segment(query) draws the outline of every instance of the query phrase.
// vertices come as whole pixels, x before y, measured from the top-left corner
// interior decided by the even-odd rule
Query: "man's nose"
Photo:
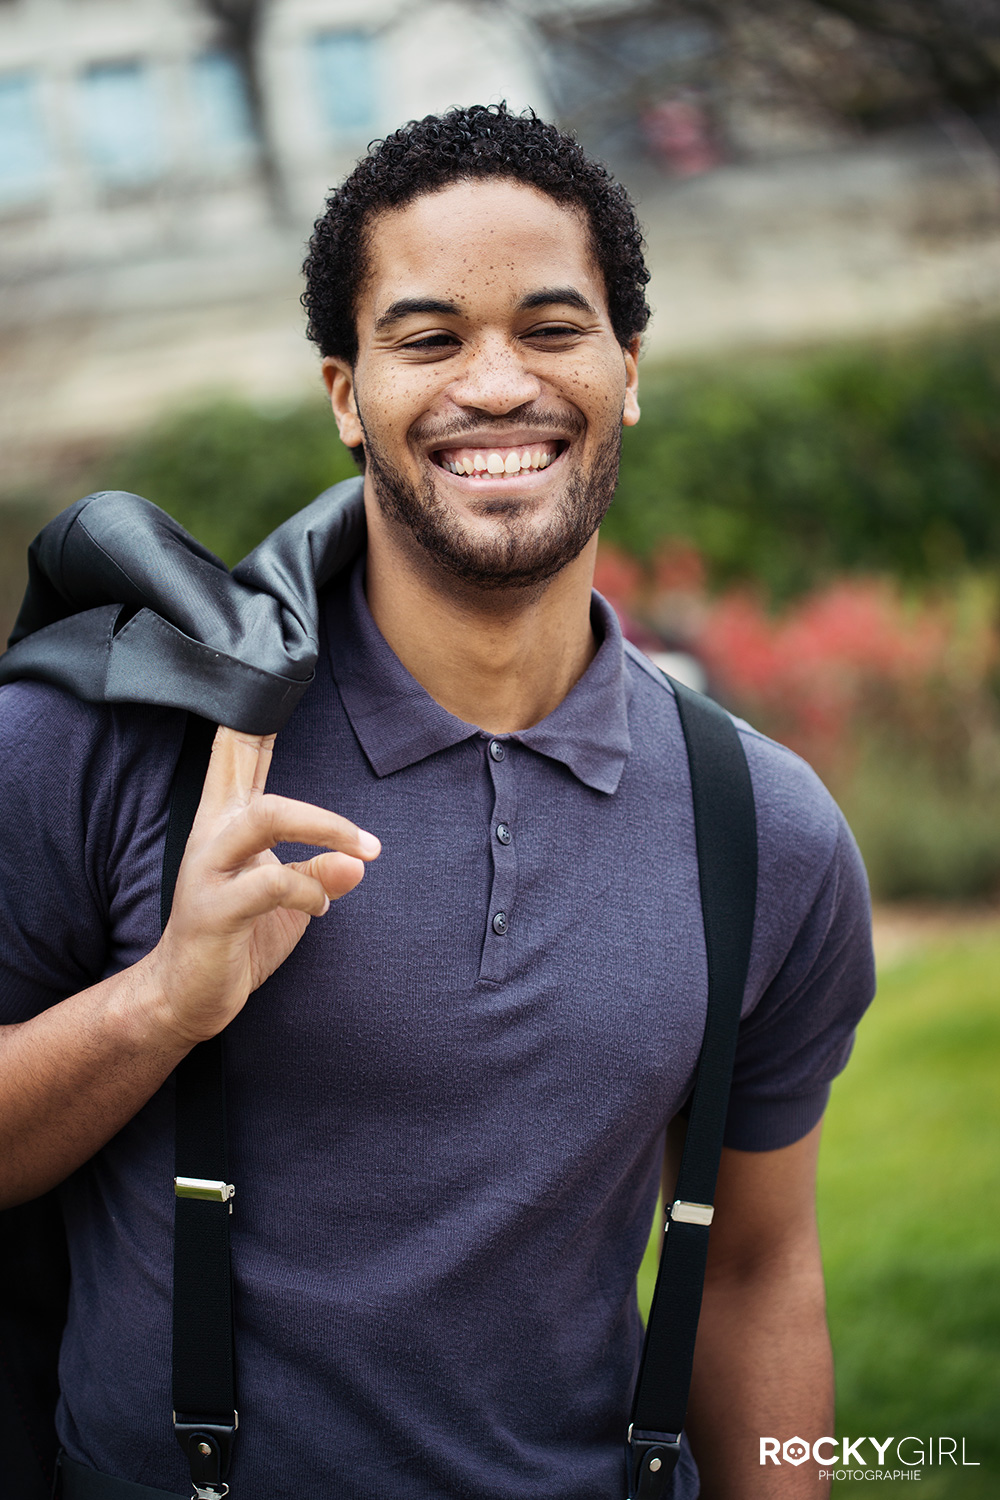
[[[501,415],[537,399],[542,390],[542,382],[528,367],[523,353],[503,338],[485,340],[477,347],[468,349],[460,371],[450,390],[451,398],[459,405]]]

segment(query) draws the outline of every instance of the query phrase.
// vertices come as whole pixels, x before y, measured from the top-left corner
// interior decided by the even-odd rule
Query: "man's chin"
[[[473,588],[491,592],[528,589],[545,584],[582,551],[590,537],[576,538],[568,546],[565,537],[552,537],[543,530],[526,524],[523,517],[505,524],[464,526],[455,520],[448,528],[393,522],[398,539],[411,556],[418,552],[421,564],[440,576]]]
[[[580,554],[602,521],[613,496],[617,472],[620,435],[600,452],[591,472],[575,474],[561,486],[562,494],[550,497],[537,488],[522,495],[514,488],[505,496],[499,480],[487,493],[453,489],[435,475],[428,475],[416,486],[369,448],[367,474],[380,510],[405,552],[443,578],[485,591],[522,590],[544,585]]]

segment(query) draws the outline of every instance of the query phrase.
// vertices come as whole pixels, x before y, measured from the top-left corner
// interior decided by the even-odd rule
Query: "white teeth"
[[[507,452],[506,458],[496,449],[487,453],[466,451],[453,459],[440,455],[440,464],[448,472],[458,475],[479,475],[487,473],[493,476],[512,476],[525,471],[546,469],[558,455],[541,449],[525,449],[521,451],[513,450]]]

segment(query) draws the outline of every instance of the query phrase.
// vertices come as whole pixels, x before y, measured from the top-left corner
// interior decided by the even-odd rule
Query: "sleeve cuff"
[[[826,1083],[807,1095],[789,1098],[756,1098],[734,1094],[730,1100],[724,1139],[725,1146],[744,1151],[766,1151],[779,1149],[792,1144],[805,1136],[822,1118],[830,1092],[830,1084]]]

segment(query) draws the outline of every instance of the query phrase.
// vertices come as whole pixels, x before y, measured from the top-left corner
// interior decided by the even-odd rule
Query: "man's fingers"
[[[248,803],[255,791],[263,791],[270,763],[275,736],[259,736],[247,734],[220,725],[215,736],[198,812],[209,815],[217,815],[235,803],[240,806]]]
[[[315,856],[307,861],[294,863],[291,867],[319,881],[331,900],[336,900],[355,888],[360,882],[365,872],[365,863],[361,860],[336,851]]]
[[[231,884],[227,883],[221,904],[216,908],[220,924],[226,931],[236,931],[245,924],[280,908],[300,911],[312,916],[323,915],[330,903],[357,887],[366,869],[364,861],[338,852],[317,855],[307,861],[284,864],[275,859],[270,859],[237,875]]]
[[[238,897],[233,919],[240,924],[281,908],[300,911],[311,916],[322,915],[329,907],[329,898],[321,881],[304,873],[295,866],[269,862],[239,876]]]
[[[325,847],[365,861],[377,858],[381,848],[379,840],[340,815],[307,803],[265,794],[253,800],[242,815],[232,820],[219,834],[213,843],[212,858],[220,869],[235,869],[254,856],[283,842]]]

